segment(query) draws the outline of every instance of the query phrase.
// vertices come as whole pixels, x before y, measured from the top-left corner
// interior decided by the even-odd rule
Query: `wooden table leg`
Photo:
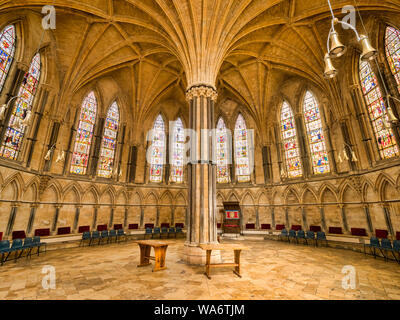
[[[241,275],[240,258],[241,250],[234,250],[235,261],[235,265],[236,263],[237,265],[235,268],[234,273],[240,277],[242,277]]]
[[[154,248],[155,254],[155,265],[153,271],[154,272],[166,269],[165,265],[166,255],[167,246],[162,246],[164,247],[156,247]]]
[[[209,280],[210,278],[211,280],[210,273],[211,256],[211,254],[212,250],[207,250],[206,253],[206,273],[205,273]]]
[[[141,267],[150,265],[151,264],[148,257],[150,256],[151,246],[139,244],[140,250],[140,264],[136,267]]]

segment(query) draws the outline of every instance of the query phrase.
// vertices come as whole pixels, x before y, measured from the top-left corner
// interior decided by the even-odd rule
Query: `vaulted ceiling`
[[[329,29],[330,14],[326,0],[67,0],[2,0],[0,6],[0,16],[5,13],[22,12],[34,14],[40,17],[42,5],[55,5],[57,12],[57,29],[51,32],[55,43],[60,99],[68,100],[70,96],[94,82],[110,76],[122,90],[131,106],[132,118],[140,123],[150,114],[153,106],[165,99],[175,99],[185,104],[184,93],[189,86],[202,83],[214,85],[222,95],[230,96],[246,107],[256,123],[261,124],[266,121],[272,99],[286,79],[293,77],[308,80],[327,92],[334,91],[334,85],[323,78],[323,58],[326,51],[326,39]],[[396,0],[356,0],[357,7],[364,14],[371,12],[400,13],[400,2]],[[354,5],[355,1],[331,0],[333,8],[339,15],[344,5]]]

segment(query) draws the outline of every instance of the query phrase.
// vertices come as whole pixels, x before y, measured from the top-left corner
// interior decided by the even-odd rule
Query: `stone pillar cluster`
[[[214,116],[214,107],[217,96],[216,90],[210,86],[201,85],[192,87],[187,92],[187,99],[191,108],[189,113],[190,123],[189,127],[193,130],[190,136],[190,152],[188,168],[189,201],[188,224],[187,237],[185,245],[184,258],[188,264],[201,264],[205,262],[205,253],[199,247],[200,244],[217,243],[216,212],[216,163],[213,159],[214,136],[212,133],[215,125]],[[214,255],[219,256],[219,252]]]

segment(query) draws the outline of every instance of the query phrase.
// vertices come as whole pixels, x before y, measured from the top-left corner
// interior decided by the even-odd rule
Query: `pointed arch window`
[[[311,156],[312,163],[313,169],[314,174],[324,174],[330,172],[330,167],[326,145],[323,129],[323,127],[320,110],[319,106],[316,99],[312,93],[308,91],[305,96],[304,100],[303,109],[305,122]]]
[[[293,112],[289,104],[285,100],[282,105],[281,112],[281,128],[282,138],[285,154],[286,166],[289,179],[290,178],[302,177],[302,167],[300,157],[300,152],[298,142],[297,133],[295,125],[295,121]]]
[[[117,102],[114,102],[109,108],[105,122],[104,128],[104,132],[101,147],[100,157],[98,167],[98,176],[106,178],[111,178],[114,165],[116,148],[117,144],[117,140],[119,124],[119,108]]]
[[[181,118],[178,118],[174,123],[174,124],[171,142],[172,143],[171,152],[171,158],[170,156],[172,166],[171,167],[171,181],[178,183],[183,183],[184,158],[185,140],[184,127]]]
[[[394,135],[389,123],[386,106],[382,96],[377,78],[370,65],[369,62],[360,61],[359,66],[359,73],[362,89],[368,112],[377,143],[381,159],[387,159],[399,155],[399,151],[395,139]]]
[[[239,114],[235,127],[235,150],[236,172],[237,182],[250,182],[250,170],[249,149],[248,132],[245,121],[242,115]]]
[[[87,170],[90,152],[93,136],[94,128],[96,120],[97,108],[97,101],[94,92],[90,92],[83,101],[81,109],[80,118],[75,141],[75,145],[72,157],[71,167],[70,172],[75,174],[84,175],[87,173]]]
[[[396,80],[399,92],[400,92],[400,30],[392,27],[387,27],[385,35],[385,50],[388,63],[391,71]]]
[[[5,27],[1,33],[0,38],[0,93],[1,93],[12,63],[14,56],[15,50],[16,34],[14,25],[10,25]]]
[[[154,126],[152,131],[152,135],[151,142],[152,140],[151,151],[150,176],[150,182],[161,183],[162,181],[163,167],[165,155],[165,147],[166,143],[165,138],[165,127],[164,120],[160,114],[155,121]]]
[[[18,97],[14,106],[13,107],[10,119],[8,124],[0,151],[0,155],[9,159],[16,160],[21,149],[26,127],[23,123],[23,121],[32,110],[33,103],[37,90],[40,78],[41,68],[41,57],[39,53],[36,53],[32,60],[29,70],[25,75],[19,89]]]
[[[229,166],[229,162],[230,164],[229,157],[230,159],[229,150],[230,150],[229,145],[227,129],[224,121],[221,116],[217,122],[216,131],[216,149],[217,171],[217,183],[230,183]]]

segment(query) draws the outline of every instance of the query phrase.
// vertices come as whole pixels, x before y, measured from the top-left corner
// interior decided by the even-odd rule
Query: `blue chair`
[[[99,244],[104,240],[102,239],[107,239],[107,244],[109,241],[109,235],[108,230],[105,230],[101,231],[99,240],[98,244]]]
[[[325,232],[319,231],[321,232],[317,232],[316,243],[316,245],[318,245],[318,241],[322,241],[321,242],[325,241],[326,246],[328,247],[328,241],[326,237]]]
[[[308,246],[308,240],[312,240],[314,243],[315,245],[315,235],[314,231],[307,231],[306,234],[305,240]]]
[[[286,229],[282,229],[281,232],[280,236],[279,234],[279,239],[282,240],[283,238],[287,238],[285,239],[288,240],[288,233]]]
[[[173,234],[175,235],[175,239],[176,237],[176,236],[175,228],[171,227],[170,229],[169,227],[168,235],[168,239],[170,235]]]
[[[168,238],[168,228],[166,227],[162,227],[161,230],[160,239],[161,237],[166,235]]]
[[[290,239],[295,239],[296,243],[298,243],[297,238],[296,231],[294,230],[289,230],[289,235],[288,240],[289,238],[289,242],[290,244]]]
[[[81,241],[80,242],[79,246],[83,245],[84,247],[84,241],[87,241],[88,239],[89,243],[91,239],[91,235],[90,232],[83,232]]]
[[[144,239],[146,239],[146,236],[148,235],[152,236],[150,237],[153,238],[153,233],[152,228],[146,228],[145,231]]]
[[[386,253],[391,252],[393,256],[397,263],[398,261],[398,260],[394,253],[394,250],[391,242],[389,239],[383,238],[381,241],[381,246],[380,250],[382,253],[386,262],[388,259],[388,255],[385,254],[386,251]]]
[[[14,253],[14,261],[15,263],[20,256],[19,254],[18,256],[18,251],[19,253],[22,249],[23,251],[23,243],[22,239],[14,239],[12,242],[10,249],[6,258],[5,261],[6,262],[11,253]]]
[[[91,245],[94,239],[95,240],[100,240],[100,232],[98,231],[93,231],[91,235],[90,242],[89,241],[89,246],[91,246]]]
[[[394,254],[396,251],[399,256],[399,259],[397,260],[400,264],[400,240],[394,240],[393,243],[393,250]]]
[[[37,249],[37,253],[39,257],[40,253],[40,248],[43,247],[44,247],[45,251],[44,251],[46,254],[47,250],[47,244],[43,242],[41,242],[40,237],[41,236],[34,236],[33,239],[33,247],[36,247]]]
[[[111,244],[113,238],[114,240],[115,238],[115,242],[117,242],[117,231],[115,230],[110,230],[109,233],[109,241]]]
[[[24,243],[22,247],[22,249],[19,257],[21,257],[24,251],[27,250],[26,258],[31,257],[31,252],[34,247],[33,239],[29,237],[27,238],[25,238]]]
[[[380,246],[379,239],[375,237],[371,237],[370,240],[370,244],[364,244],[364,254],[366,254],[366,250],[367,246],[369,248],[371,253],[373,254],[374,258],[376,258],[376,249],[377,249],[381,250]]]
[[[303,230],[299,230],[297,233],[297,240],[300,241],[298,240],[303,239],[303,243],[306,243],[308,246],[307,240],[306,242],[305,232]]]
[[[120,242],[120,240],[123,236],[125,239],[126,242],[127,240],[127,236],[123,229],[118,229],[117,234],[117,242]]]
[[[156,228],[155,227],[152,235],[152,238],[154,238],[154,235],[158,235],[159,237],[160,238],[161,238],[161,234],[160,229],[161,228],[157,227]]]
[[[8,240],[4,240],[0,241],[0,253],[2,254],[1,261],[1,265],[3,265],[5,261],[5,255],[10,253],[10,241]]]
[[[175,230],[175,238],[179,237],[178,236],[178,235],[183,234],[182,228],[180,227],[176,227]]]

